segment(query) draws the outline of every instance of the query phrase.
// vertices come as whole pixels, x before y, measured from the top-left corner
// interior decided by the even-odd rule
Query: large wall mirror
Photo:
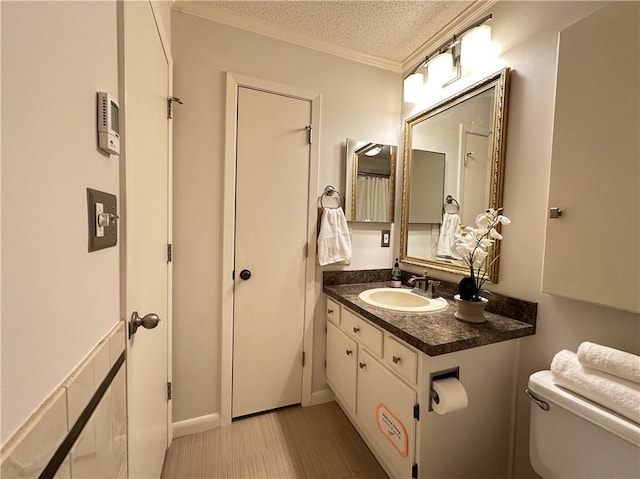
[[[347,221],[392,223],[394,220],[395,174],[396,166],[397,147],[379,143],[347,139],[346,146],[346,197],[345,213]]]
[[[406,120],[405,130],[400,259],[406,263],[462,274],[468,274],[467,267],[455,250],[455,234],[463,231],[466,225],[475,227],[475,217],[486,209],[502,207],[504,158],[507,116],[509,69],[506,68],[427,110]],[[499,242],[495,242],[486,265],[492,265],[487,273],[490,280],[495,283],[498,277],[498,264]]]

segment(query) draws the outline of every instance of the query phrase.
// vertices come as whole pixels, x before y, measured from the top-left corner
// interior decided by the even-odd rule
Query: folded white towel
[[[552,377],[554,383],[582,396],[631,420],[640,424],[640,385],[636,383],[619,378],[598,370],[586,367],[580,363],[576,354],[567,350],[562,350],[554,356],[551,365]]]
[[[443,220],[440,231],[436,254],[438,256],[447,258],[460,259],[460,257],[455,250],[456,243],[455,234],[459,233],[460,225],[460,218],[458,214],[454,214],[444,213]]]
[[[323,211],[318,239],[318,257],[320,266],[335,263],[350,264],[352,256],[352,250],[349,232],[345,216],[342,208],[328,208]]]
[[[640,356],[598,344],[589,342],[583,342],[579,347],[577,351],[578,358],[583,365],[594,368],[636,383],[640,383]]]

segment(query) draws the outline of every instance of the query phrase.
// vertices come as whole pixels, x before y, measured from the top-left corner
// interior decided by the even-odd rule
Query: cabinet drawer
[[[327,319],[337,325],[340,325],[341,321],[340,320],[341,309],[340,305],[333,300],[327,296],[326,315]]]
[[[347,309],[343,308],[341,315],[342,327],[350,336],[354,338],[376,355],[381,356],[382,354],[382,348],[383,336],[381,331]]]
[[[417,366],[418,356],[416,352],[410,349],[390,335],[386,334],[384,340],[384,359],[391,369],[393,371],[415,385],[417,378]]]

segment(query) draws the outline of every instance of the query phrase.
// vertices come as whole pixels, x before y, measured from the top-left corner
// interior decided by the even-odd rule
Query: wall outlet
[[[390,245],[390,230],[382,230],[381,233],[381,247],[389,247]]]

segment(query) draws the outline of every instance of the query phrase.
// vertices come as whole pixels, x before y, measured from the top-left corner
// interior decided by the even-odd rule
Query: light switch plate
[[[102,204],[102,213],[113,215],[112,218],[117,218],[117,199],[115,195],[92,189],[87,187],[88,232],[88,251],[90,252],[114,246],[117,244],[117,221],[110,221],[109,224],[100,228],[98,225],[98,217],[100,206]]]
[[[389,247],[390,245],[390,230],[382,230],[381,233],[381,247]]]

